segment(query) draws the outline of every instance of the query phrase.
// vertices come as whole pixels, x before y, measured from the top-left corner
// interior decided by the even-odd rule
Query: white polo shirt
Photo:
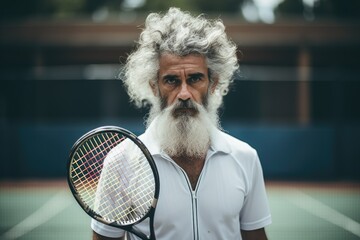
[[[140,138],[152,154],[158,169],[160,180],[160,193],[154,219],[155,232],[157,240],[174,240],[178,239],[193,240],[212,240],[227,239],[232,240],[241,239],[240,230],[253,230],[265,227],[271,223],[271,217],[263,177],[262,170],[258,156],[255,150],[247,144],[214,128],[211,135],[211,146],[207,154],[206,160],[195,190],[192,189],[186,174],[171,158],[161,151],[157,142],[155,126],[151,125]],[[101,235],[114,238],[124,236],[126,232],[120,229],[105,225],[92,219],[91,226],[94,231]],[[137,229],[149,235],[149,227],[148,218],[144,221],[137,225]],[[130,234],[130,239],[139,239],[135,236]]]

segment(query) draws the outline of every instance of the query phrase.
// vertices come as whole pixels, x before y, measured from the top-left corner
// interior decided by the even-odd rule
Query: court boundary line
[[[62,190],[54,195],[39,208],[32,213],[17,224],[4,233],[1,237],[5,239],[16,239],[26,234],[39,227],[49,220],[53,218],[64,210],[72,204],[72,200],[68,195],[66,190]]]
[[[360,223],[347,216],[342,213],[318,200],[303,192],[302,191],[293,189],[292,191],[296,196],[291,198],[291,202],[295,204],[298,207],[302,209],[311,214],[316,216],[341,228],[359,237],[360,237]]]

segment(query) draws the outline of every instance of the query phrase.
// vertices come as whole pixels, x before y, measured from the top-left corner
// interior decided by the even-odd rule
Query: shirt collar
[[[148,149],[152,155],[156,155],[161,154],[160,146],[157,140],[158,138],[156,132],[156,127],[154,123],[156,121],[152,121],[150,125],[146,130],[145,133],[139,136],[140,140],[144,142],[145,145]]]
[[[217,152],[230,153],[231,151],[229,144],[226,137],[226,134],[220,130],[214,127],[211,130],[211,144],[210,148],[215,151]]]

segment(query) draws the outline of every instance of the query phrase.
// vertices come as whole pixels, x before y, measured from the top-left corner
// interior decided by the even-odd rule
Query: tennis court
[[[285,240],[309,239],[321,239],[332,240],[345,239],[349,240],[360,239],[360,189],[359,184],[343,183],[302,183],[268,182],[267,186],[268,194],[273,217],[273,223],[267,230],[269,239]],[[59,239],[91,239],[91,231],[89,227],[90,218],[86,215],[76,203],[68,189],[65,181],[55,181],[31,182],[27,181],[14,183],[4,182],[0,184],[0,239],[32,239],[36,240]]]

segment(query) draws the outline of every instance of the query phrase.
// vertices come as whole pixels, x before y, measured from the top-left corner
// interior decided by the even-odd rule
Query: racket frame
[[[145,145],[136,135],[129,131],[123,128],[115,126],[103,126],[94,129],[86,133],[75,142],[71,149],[67,166],[67,181],[70,189],[74,197],[78,203],[87,214],[94,219],[98,221],[107,225],[119,228],[132,233],[144,240],[155,240],[154,223],[154,216],[160,190],[160,181],[158,171],[154,160],[151,154]],[[80,196],[75,187],[71,179],[72,164],[72,160],[77,150],[81,144],[89,139],[95,135],[107,132],[118,133],[124,136],[129,139],[139,147],[142,152],[145,156],[153,172],[155,185],[154,197],[149,211],[137,221],[133,223],[121,225],[115,221],[111,222],[105,219],[94,211],[82,201]],[[141,232],[132,227],[149,217],[150,221],[150,236],[146,236],[145,234]]]

